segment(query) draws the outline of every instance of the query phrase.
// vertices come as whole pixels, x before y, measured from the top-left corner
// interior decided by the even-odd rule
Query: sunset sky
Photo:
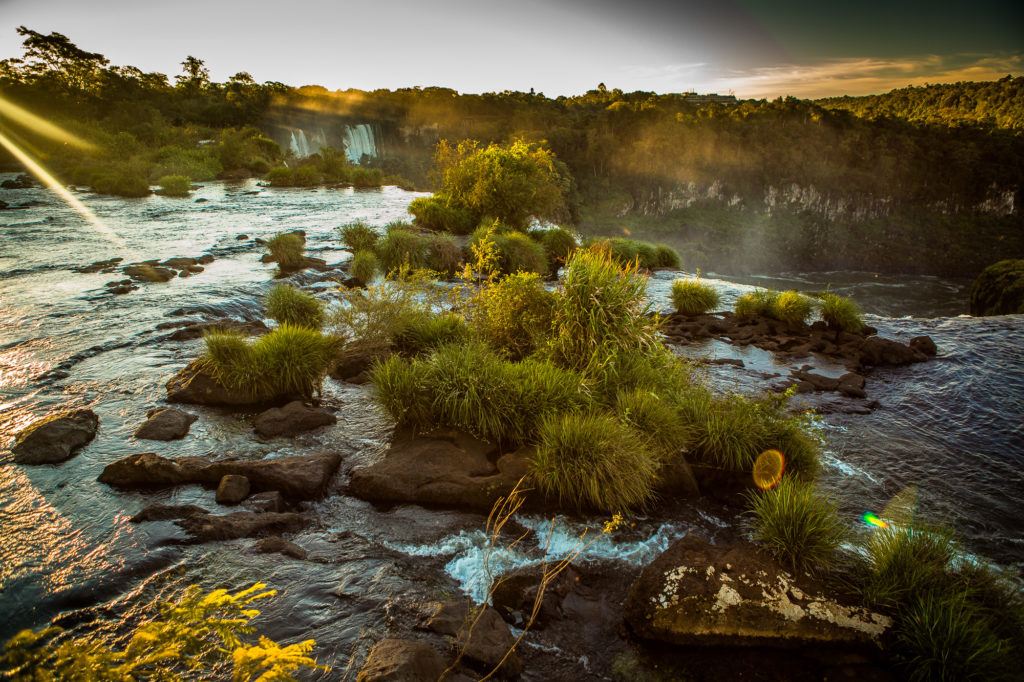
[[[0,57],[17,56],[21,49],[15,26],[64,33],[84,49],[101,52],[114,62],[175,75],[186,54],[203,58],[218,81],[243,69],[260,81],[366,89],[440,85],[466,92],[535,89],[550,96],[580,93],[602,82],[626,90],[733,92],[739,97],[820,96],[874,93],[910,84],[991,79],[1024,73],[1024,1],[978,0],[971,3],[867,0],[846,4],[807,1],[721,0],[713,3],[661,0],[420,0],[416,2],[301,0],[283,2],[220,0],[187,0],[156,4],[131,0],[0,0]]]

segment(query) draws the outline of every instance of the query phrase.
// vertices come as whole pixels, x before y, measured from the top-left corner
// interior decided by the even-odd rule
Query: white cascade
[[[313,152],[304,132],[301,128],[291,130],[290,147],[293,154],[298,157],[305,157],[310,156]]]
[[[351,163],[359,163],[364,155],[374,159],[378,156],[372,127],[368,124],[345,125],[344,142],[346,156]]]

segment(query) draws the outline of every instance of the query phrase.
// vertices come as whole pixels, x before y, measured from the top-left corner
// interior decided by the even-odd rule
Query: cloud
[[[708,91],[733,92],[740,98],[770,98],[789,95],[806,98],[881,93],[895,88],[931,83],[994,80],[1009,74],[1021,74],[1024,70],[1024,54],[1005,55],[959,55],[945,56],[931,55],[899,59],[859,58],[837,59],[814,64],[778,65],[731,71],[715,76],[709,75],[702,84]]]

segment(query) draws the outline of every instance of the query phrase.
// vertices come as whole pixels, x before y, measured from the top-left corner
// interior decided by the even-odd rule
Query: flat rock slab
[[[140,488],[165,487],[186,484],[199,484],[210,487],[218,486],[223,476],[231,475],[246,476],[253,492],[278,491],[285,496],[298,500],[314,499],[323,493],[341,462],[341,456],[335,453],[323,453],[262,460],[242,460],[234,459],[214,461],[206,457],[183,457],[171,459],[152,453],[143,453],[122,458],[106,466],[99,477],[99,481],[120,488]]]
[[[293,401],[280,408],[270,408],[256,417],[254,424],[256,432],[264,437],[293,436],[306,431],[338,423],[335,415],[326,409],[308,406],[300,401]]]
[[[688,536],[675,543],[645,569],[631,588],[625,605],[626,621],[637,634],[645,638],[678,645],[795,647],[824,646],[854,649],[860,652],[877,651],[876,641],[892,624],[889,618],[858,606],[847,606],[824,594],[804,580],[796,579],[749,543],[716,546],[694,536]]]
[[[32,424],[16,434],[16,441],[12,449],[15,463],[24,464],[46,464],[63,462],[71,458],[77,450],[93,440],[98,429],[99,417],[90,409],[79,409],[54,413]]]
[[[508,494],[527,472],[531,451],[526,449],[498,456],[494,446],[463,433],[449,430],[438,430],[428,435],[416,436],[406,433],[398,434],[384,457],[374,465],[353,469],[349,486],[352,494],[362,499],[375,502],[412,503],[489,511],[497,499]]]
[[[198,416],[173,408],[158,408],[147,412],[147,420],[135,431],[134,436],[139,439],[166,441],[180,439],[189,433],[191,424],[197,420]]]
[[[276,513],[236,512],[225,515],[216,515],[194,505],[168,505],[157,504],[147,507],[131,518],[131,522],[138,523],[157,521],[173,521],[189,535],[188,543],[202,543],[277,534],[301,529],[311,521],[309,516],[297,513]]]

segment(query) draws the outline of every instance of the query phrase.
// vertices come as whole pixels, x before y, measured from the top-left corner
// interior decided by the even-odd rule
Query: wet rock
[[[516,627],[521,628],[528,623],[537,600],[542,578],[541,570],[531,567],[517,570],[500,578],[492,588],[492,602],[495,609],[506,622]],[[546,585],[537,614],[531,627],[532,630],[539,630],[562,618],[562,604],[567,595],[576,587],[580,579],[579,571],[574,566],[568,566]]]
[[[244,475],[228,474],[222,477],[218,485],[215,499],[218,504],[227,505],[234,505],[240,503],[249,495],[250,489],[250,483],[248,478]]]
[[[248,240],[249,236],[246,234],[241,234],[235,237],[236,240],[241,241]]]
[[[850,372],[839,377],[837,386],[837,390],[844,395],[848,397],[859,398],[866,398],[865,386],[866,380],[862,375]]]
[[[269,332],[269,328],[261,321],[257,320],[247,321],[242,321],[227,319],[204,322],[197,322],[175,323],[179,328],[174,332],[166,336],[163,340],[180,341],[186,341],[201,338],[207,331],[216,330],[235,331],[245,335],[261,335]],[[163,325],[158,325],[158,330]]]
[[[439,654],[429,645],[422,641],[402,639],[386,639],[377,643],[370,651],[366,661],[356,677],[357,682],[436,682],[441,676],[447,666]]]
[[[270,536],[262,539],[256,543],[255,548],[257,552],[266,554],[269,553],[276,553],[300,560],[305,560],[308,555],[307,551],[303,548],[278,536]]]
[[[92,441],[98,428],[99,418],[91,409],[80,409],[71,411],[58,412],[32,424],[16,434],[16,441],[12,449],[15,463],[26,464],[43,464],[64,462],[72,457],[78,449]]]
[[[198,261],[196,258],[186,257],[173,257],[162,262],[158,265],[176,270],[182,270],[186,269],[190,266],[196,265]]]
[[[146,507],[129,520],[133,523],[138,523],[160,521],[174,520],[197,515],[208,514],[208,511],[195,505],[173,505],[155,504]]]
[[[397,433],[392,445],[382,459],[374,464],[354,469],[349,484],[352,494],[362,499],[377,502],[406,502],[489,511],[497,499],[511,492],[520,478],[527,474],[530,451],[526,449],[498,456],[495,447],[458,431],[442,429],[423,436],[416,436],[408,432]]]
[[[826,647],[838,650],[872,653],[878,650],[875,643],[890,626],[890,619],[858,606],[847,606],[825,594],[808,580],[795,578],[748,543],[713,545],[691,534],[678,541],[644,569],[630,590],[625,606],[625,619],[633,631],[643,638],[684,646]]]
[[[692,469],[687,461],[680,455],[672,459],[663,466],[659,472],[659,478],[657,490],[663,497],[674,499],[695,499],[700,497],[700,488]]]
[[[271,408],[257,416],[254,422],[255,429],[258,434],[265,437],[291,436],[323,426],[337,424],[337,419],[334,414],[323,408],[310,407],[299,401],[293,401],[280,408]]]
[[[332,378],[350,383],[365,383],[369,371],[375,362],[386,359],[387,353],[360,351],[355,352],[348,350],[342,352],[341,358],[330,375]]]
[[[138,288],[133,286],[127,285],[117,285],[108,289],[109,293],[116,295],[122,295],[127,294],[137,289]]]
[[[1008,259],[993,264],[980,273],[969,290],[970,314],[976,316],[986,316],[1024,313],[1024,259]]]
[[[861,356],[860,360],[863,365],[870,366],[901,366],[927,360],[927,356],[923,353],[908,346],[895,341],[875,336],[871,336],[864,339],[859,349]]]
[[[496,667],[514,645],[515,639],[501,615],[492,607],[487,605],[475,606],[464,600],[452,600],[437,604],[434,611],[425,624],[425,628],[437,633],[454,637],[459,648],[463,653],[464,659],[480,668],[484,672],[488,672]],[[522,669],[522,664],[517,654],[513,653],[502,666],[501,673],[516,676]],[[476,613],[478,608],[483,608],[483,613]]]
[[[265,491],[251,495],[244,500],[242,504],[247,508],[253,511],[262,512],[278,512],[285,511],[286,505],[283,497],[279,491]]]
[[[297,513],[258,513],[243,511],[225,515],[203,514],[189,515],[176,521],[176,524],[188,533],[192,542],[200,543],[214,541],[221,541],[252,537],[265,534],[276,534],[300,530],[309,523],[310,517]]]
[[[147,420],[134,433],[135,438],[142,439],[165,441],[181,439],[188,434],[191,424],[197,420],[198,416],[173,408],[157,408],[147,412]]]
[[[937,346],[930,336],[925,335],[914,337],[909,341],[909,347],[930,357],[934,357],[937,353]]]
[[[194,200],[194,203],[207,203],[209,200],[206,198],[198,198]]]
[[[27,189],[36,186],[36,181],[31,175],[24,173],[18,175],[14,178],[5,180],[0,184],[0,188],[7,189]]]
[[[176,272],[172,269],[149,263],[141,263],[129,265],[124,268],[123,272],[134,280],[139,281],[159,283],[168,282],[176,276]]]
[[[223,406],[249,406],[261,402],[248,394],[231,390],[219,383],[209,372],[199,359],[193,361],[170,379],[166,385],[168,402]]]
[[[81,266],[73,269],[74,272],[83,273],[113,272],[117,265],[124,260],[120,257],[115,257],[105,260],[97,261],[85,266]]]
[[[123,458],[106,466],[99,477],[99,481],[116,487],[132,489],[176,486],[186,484],[199,484],[209,487],[218,486],[223,476],[231,474],[248,477],[252,491],[277,491],[290,498],[298,500],[315,499],[323,493],[341,462],[341,456],[335,453],[323,453],[262,460],[246,460],[230,459],[215,461],[205,457],[182,457],[171,459],[151,453],[142,453]]]
[[[202,265],[206,265],[213,262],[215,258],[212,254],[203,254],[199,256],[197,260],[198,264]]]

